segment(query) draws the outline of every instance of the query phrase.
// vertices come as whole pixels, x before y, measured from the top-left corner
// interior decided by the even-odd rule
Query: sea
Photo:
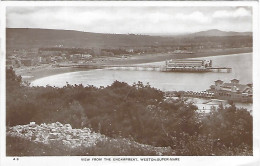
[[[198,58],[192,58],[194,59],[204,59],[213,61],[213,67],[228,67],[232,68],[232,72],[228,73],[208,72],[199,73],[179,72],[144,71],[118,70],[100,69],[90,70],[73,72],[54,75],[38,79],[32,82],[31,81],[31,86],[46,86],[46,85],[58,87],[64,87],[67,83],[73,85],[77,84],[81,84],[85,86],[89,85],[93,85],[97,87],[101,86],[105,87],[112,84],[115,80],[125,82],[131,85],[140,81],[144,84],[149,84],[154,87],[163,91],[203,91],[207,89],[217,80],[222,80],[225,82],[229,82],[233,79],[239,79],[241,84],[253,83],[253,58],[252,53],[243,53],[241,54],[223,55]],[[166,62],[156,62],[152,63],[146,63],[152,65],[162,65]]]

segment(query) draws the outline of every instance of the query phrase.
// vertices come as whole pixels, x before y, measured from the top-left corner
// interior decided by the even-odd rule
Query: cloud
[[[196,12],[193,12],[189,14],[178,13],[175,17],[176,19],[186,21],[190,21],[202,23],[207,23],[211,22],[211,19],[210,18],[206,16],[202,13],[198,11],[194,11]]]
[[[7,11],[7,27],[18,28],[35,28],[58,29],[76,30],[83,31],[103,33],[187,33],[212,29],[216,29],[232,31],[247,31],[252,29],[252,16],[250,8],[240,7],[236,8],[232,7],[119,7],[115,6],[101,7],[88,7],[84,6],[80,7],[51,7],[45,6],[41,7],[9,7]]]
[[[235,11],[231,11],[223,10],[215,11],[213,14],[213,18],[231,18],[246,17],[251,17],[251,13],[250,11],[245,9],[246,8],[239,7],[241,8],[237,8]]]

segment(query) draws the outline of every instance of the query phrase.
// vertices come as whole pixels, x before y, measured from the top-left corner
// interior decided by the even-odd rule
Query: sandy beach
[[[157,62],[173,59],[191,58],[204,57],[212,56],[227,55],[232,54],[247,53],[252,52],[252,48],[236,48],[236,49],[214,50],[209,50],[205,52],[190,54],[177,54],[171,53],[145,54],[128,56],[127,58],[110,57],[104,58],[99,58],[99,59],[96,63],[90,64],[93,65],[97,65],[101,64],[106,65],[128,65]],[[21,75],[24,81],[31,82],[37,79],[53,75],[65,73],[69,72],[80,71],[88,70],[90,69],[79,68],[61,67],[57,67],[54,65],[49,64],[45,64],[40,66],[26,67],[15,69],[15,71],[17,75]]]
[[[25,81],[30,82],[35,80],[41,78],[53,75],[65,73],[70,72],[78,71],[82,70],[86,70],[87,69],[82,69],[66,67],[59,68],[61,67],[55,67],[51,65],[42,65],[44,66],[37,67],[27,68],[16,70],[15,71],[17,75],[21,75],[24,82]]]

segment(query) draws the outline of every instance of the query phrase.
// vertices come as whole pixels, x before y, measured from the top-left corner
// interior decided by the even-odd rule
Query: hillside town
[[[231,53],[250,52],[252,49],[252,39],[250,34],[245,35],[243,34],[238,34],[234,36],[216,37],[218,36],[201,36],[197,33],[188,35],[180,36],[172,36],[168,37],[128,34],[116,34],[112,35],[102,34],[93,37],[93,43],[98,43],[99,38],[103,38],[105,43],[103,46],[93,46],[89,45],[81,46],[77,46],[77,43],[67,43],[63,40],[54,39],[55,43],[51,44],[47,43],[43,45],[36,44],[42,40],[42,36],[37,36],[44,32],[48,35],[53,32],[52,30],[18,29],[7,29],[8,44],[6,58],[6,64],[8,67],[19,68],[38,66],[45,64],[75,63],[84,64],[93,63],[91,64],[99,63],[103,63],[107,61],[121,60],[122,61],[128,61],[132,56],[137,57],[141,57],[148,54],[167,54],[182,57],[195,57],[207,54]],[[34,33],[37,40],[33,39],[19,40],[19,43],[16,39],[18,35],[23,35],[24,32],[28,33],[29,32]],[[129,39],[141,43],[130,46],[124,42]],[[87,39],[91,35],[96,35],[94,34],[86,34],[83,32],[72,32],[84,36],[85,34]],[[26,45],[24,46],[20,43],[27,42],[35,40],[29,47]],[[217,30],[211,30],[210,33],[230,33]],[[109,38],[113,42],[109,43]],[[79,40],[85,40],[83,37]],[[117,43],[114,42],[115,37]],[[146,41],[152,42],[148,44]]]

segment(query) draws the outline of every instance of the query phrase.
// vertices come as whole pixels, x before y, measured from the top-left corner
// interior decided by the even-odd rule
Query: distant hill
[[[211,30],[203,31],[191,34],[189,35],[194,36],[252,36],[252,32],[237,32],[229,31],[229,32],[217,30],[218,29],[213,29]]]
[[[239,32],[227,31],[223,31],[216,29],[210,29],[212,30],[203,31],[192,33],[186,34],[188,33],[175,33],[171,34],[167,33],[147,33],[147,35],[155,36],[170,37],[178,37],[182,36],[182,37],[186,36],[191,37],[198,36],[202,37],[202,36],[206,37],[215,36],[252,36],[252,32]]]
[[[32,47],[52,47],[56,45],[62,45],[65,47],[79,47],[83,48],[90,47],[100,47],[104,48],[109,47],[132,46],[139,46],[154,45],[159,42],[164,38],[156,36],[143,35],[111,34],[92,33],[68,30],[62,30],[40,29],[13,28],[7,28],[6,30],[7,46],[12,47],[25,47],[23,48]]]
[[[215,42],[222,42],[226,40],[243,41],[247,41],[252,39],[252,33],[227,32],[216,30],[212,30],[194,33],[193,34],[176,36],[158,36],[145,35],[123,34],[109,34],[95,33],[67,30],[38,29],[22,28],[6,28],[6,40],[7,48],[31,48],[54,47],[61,44],[64,47],[91,48],[95,47],[104,48],[132,47],[169,46],[176,46],[199,43],[202,42],[208,42],[209,39]],[[237,38],[232,37],[236,36]]]

